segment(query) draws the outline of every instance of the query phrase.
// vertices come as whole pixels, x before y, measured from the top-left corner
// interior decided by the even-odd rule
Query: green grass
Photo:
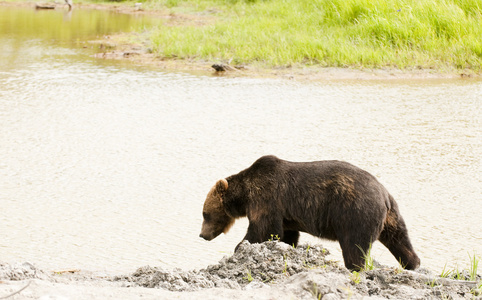
[[[445,278],[450,278],[458,280],[463,280],[476,281],[477,279],[478,265],[480,260],[479,256],[478,258],[475,252],[474,253],[472,257],[469,252],[468,254],[470,263],[467,271],[461,270],[460,271],[458,265],[454,266],[456,267],[452,269],[447,268],[447,264],[445,264],[441,272],[440,277]]]
[[[477,283],[478,277],[477,273],[478,269],[478,264],[481,259],[477,256],[475,252],[472,257],[469,252],[468,254],[470,262],[468,272],[463,271],[459,271],[458,265],[453,270],[447,269],[447,264],[445,264],[442,271],[440,275],[441,278],[448,278],[458,280],[462,280],[475,281],[476,283],[475,287],[471,289],[470,293],[477,297],[478,296],[482,295],[482,279]],[[432,287],[436,284],[435,279],[431,282],[426,283]],[[468,273],[468,277],[466,274]]]
[[[252,277],[251,270],[247,269],[246,272],[246,276],[242,278],[248,281],[249,282],[251,282],[255,279]]]
[[[479,257],[478,259],[475,253],[474,254],[472,257],[469,252],[468,256],[469,255],[470,262],[469,271],[470,280],[473,281],[477,280],[477,273],[478,269]]]
[[[360,283],[361,281],[361,277],[360,273],[356,271],[352,271],[350,275],[350,279],[355,285]]]
[[[368,250],[365,252],[362,248],[357,245],[361,252],[364,260],[365,261],[364,266],[361,266],[360,269],[362,271],[366,271],[373,270],[377,267],[375,267],[375,262],[371,252],[372,252],[372,243],[370,243]]]
[[[447,264],[445,264],[440,275],[441,278],[448,278],[453,272],[453,270],[447,269]]]
[[[151,39],[155,52],[164,57],[169,57],[210,60],[231,60],[235,63],[260,63],[267,66],[316,65],[338,67],[364,67],[375,68],[388,67],[406,68],[471,69],[480,72],[482,64],[482,2],[477,0],[204,0],[151,0],[149,4],[167,7],[174,13],[187,13],[210,14],[215,20],[207,25],[172,26],[167,22],[152,34]]]

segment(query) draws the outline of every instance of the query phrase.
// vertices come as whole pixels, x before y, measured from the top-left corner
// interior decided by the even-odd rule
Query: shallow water
[[[149,22],[111,13],[76,10],[66,20],[65,11],[35,12],[30,9],[0,7],[0,217],[0,257],[4,262],[30,261],[45,269],[77,268],[115,273],[132,271],[142,265],[189,269],[204,267],[231,253],[246,231],[247,220],[239,220],[229,233],[209,242],[199,239],[202,205],[207,192],[217,179],[239,172],[263,154],[274,154],[285,159],[299,161],[336,159],[350,161],[376,175],[398,201],[415,248],[426,267],[440,272],[444,265],[465,267],[469,265],[468,253],[482,255],[481,143],[482,82],[473,80],[331,81],[312,83],[267,79],[231,78],[161,71],[94,59],[89,56],[94,50],[84,40],[130,28],[125,22]],[[95,14],[99,25],[108,17],[110,26],[95,26],[80,34],[73,22],[78,18],[86,19]],[[49,34],[26,32],[22,24],[33,18],[37,28],[49,19]],[[396,266],[396,260],[377,242],[374,251],[375,259]],[[318,242],[334,250],[336,258],[341,259],[338,244],[303,236],[303,241]],[[71,33],[53,33],[56,27]]]

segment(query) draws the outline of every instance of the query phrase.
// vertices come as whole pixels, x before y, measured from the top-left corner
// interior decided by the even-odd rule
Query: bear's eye
[[[204,220],[209,221],[209,215],[207,213],[203,212],[203,216]]]

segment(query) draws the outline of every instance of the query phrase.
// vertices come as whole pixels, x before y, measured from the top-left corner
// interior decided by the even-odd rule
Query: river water
[[[271,79],[232,78],[163,71],[91,58],[93,50],[85,40],[111,33],[151,25],[156,21],[105,12],[74,10],[70,16],[64,11],[35,12],[30,8],[0,8],[0,257],[3,262],[29,261],[48,270],[75,268],[113,273],[128,272],[147,264],[169,268],[198,269],[216,262],[225,255],[229,255],[245,233],[247,220],[239,220],[228,234],[207,242],[198,237],[202,220],[201,211],[206,194],[217,179],[239,172],[263,154],[274,154],[285,159],[297,161],[336,159],[352,162],[377,176],[397,200],[408,227],[412,242],[424,266],[439,272],[445,264],[467,269],[470,255],[482,255],[481,127],[482,103],[482,82],[477,80],[323,81],[313,83]],[[377,260],[395,267],[397,261],[377,242],[373,254]],[[341,259],[338,244],[303,235],[302,242],[321,243],[333,251],[335,259]]]

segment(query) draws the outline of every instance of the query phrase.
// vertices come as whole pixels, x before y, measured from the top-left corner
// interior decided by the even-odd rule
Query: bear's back
[[[244,171],[249,171],[248,173],[261,173],[266,172],[270,173],[275,172],[280,173],[279,175],[287,174],[294,175],[300,175],[305,177],[322,176],[330,176],[342,174],[350,177],[354,177],[367,180],[373,180],[377,181],[375,177],[368,172],[348,162],[336,160],[326,160],[306,162],[294,162],[281,159],[273,155],[267,155],[261,157],[257,160],[247,169]]]

